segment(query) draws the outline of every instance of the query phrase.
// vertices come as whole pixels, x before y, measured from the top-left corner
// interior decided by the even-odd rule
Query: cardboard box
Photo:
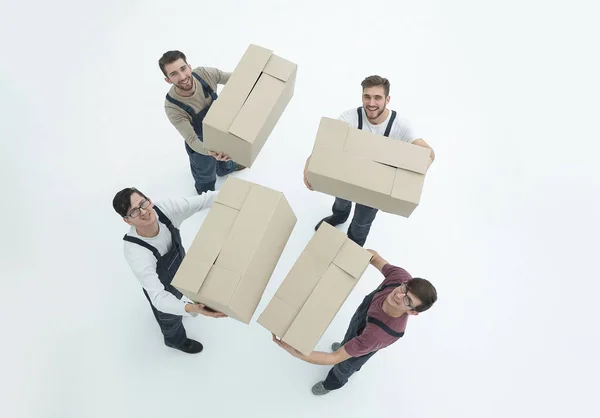
[[[369,264],[372,254],[352,241],[342,232],[326,223],[322,223],[258,320],[260,324],[305,355],[310,354]]]
[[[297,220],[283,193],[246,181],[233,177],[228,177],[221,189],[213,206],[210,210],[174,278],[171,284],[193,301],[203,304],[242,322],[249,323]]]
[[[270,50],[251,44],[233,72],[218,98],[211,106],[203,122],[204,148],[212,151],[225,152],[235,161],[248,167],[252,165],[293,95],[297,70],[297,65],[273,54]]]
[[[308,180],[314,190],[345,199],[405,217],[409,217],[419,203],[428,166],[430,151],[423,147],[353,128],[343,121],[323,117],[321,121],[308,168]]]

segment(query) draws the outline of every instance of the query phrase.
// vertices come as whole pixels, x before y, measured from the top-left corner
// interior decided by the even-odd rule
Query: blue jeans
[[[354,215],[351,223],[348,229],[348,237],[359,245],[364,246],[372,224],[376,216],[378,209],[373,208],[356,203]],[[350,214],[352,206],[352,202],[347,200],[336,197],[332,210],[334,218],[341,223],[345,222],[348,218]]]
[[[236,170],[238,166],[234,161],[217,161],[214,157],[198,153],[192,150],[186,143],[185,146],[189,157],[191,170],[195,183],[195,187],[198,194],[202,193],[209,190],[215,190],[216,176],[225,176]]]

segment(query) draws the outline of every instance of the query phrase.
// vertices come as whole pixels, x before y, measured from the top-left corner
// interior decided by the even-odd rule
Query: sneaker
[[[236,171],[240,171],[246,169],[247,167],[242,165],[238,163],[237,162],[237,166],[235,170]]]
[[[193,354],[200,353],[203,349],[203,345],[199,342],[188,338],[181,347],[177,347],[176,349],[189,354]]]
[[[312,392],[313,394],[318,396],[320,395],[324,395],[330,392],[330,390],[325,389],[323,385],[323,381],[321,381],[317,383],[312,387]]]
[[[341,343],[337,342],[334,342],[331,346],[332,351],[334,352],[338,350],[341,346]]]
[[[324,218],[320,221],[318,223],[315,227],[316,232],[323,222],[325,222],[333,226],[336,226],[345,222],[340,220],[333,215]]]

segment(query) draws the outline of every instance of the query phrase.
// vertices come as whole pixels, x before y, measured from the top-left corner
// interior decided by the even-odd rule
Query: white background
[[[597,321],[599,208],[598,141],[598,31],[594,2],[502,1],[303,1],[292,5],[282,1],[38,1],[2,3],[0,13],[1,192],[2,248],[1,278],[0,413],[3,417],[330,417],[334,416],[469,417],[593,416],[597,397],[599,336]],[[250,43],[258,44],[299,65],[296,93],[252,169],[238,176],[285,192],[299,220],[254,317],[260,313],[312,235],[315,222],[328,213],[333,198],[305,189],[300,176],[321,116],[336,117],[343,111],[360,105],[360,80],[375,73],[391,79],[391,104],[435,150],[438,157],[428,174],[421,204],[410,219],[379,213],[367,242],[388,260],[434,282],[440,299],[430,311],[410,320],[405,338],[374,357],[342,390],[317,399],[309,392],[312,385],[326,376],[328,368],[300,362],[270,342],[270,333],[254,322],[249,326],[231,320],[185,319],[189,336],[204,342],[205,351],[193,357],[165,347],[146,300],[123,257],[121,238],[128,228],[111,209],[112,196],[121,188],[134,185],[156,200],[195,194],[183,142],[164,115],[163,102],[167,88],[156,61],[168,49],[183,50],[192,66],[214,66],[231,72]],[[370,267],[316,348],[323,350],[342,337],[354,308],[382,277]],[[188,247],[205,215],[196,215],[182,225],[183,242]]]

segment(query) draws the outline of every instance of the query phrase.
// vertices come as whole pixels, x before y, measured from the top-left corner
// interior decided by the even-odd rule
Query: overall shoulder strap
[[[212,100],[216,100],[217,96],[213,89],[209,86],[207,82],[202,79],[198,74],[194,73],[191,74],[199,81],[203,88],[205,98],[208,98],[209,94],[212,99]]]
[[[397,115],[396,111],[392,110],[392,114],[389,121],[384,134],[385,137],[388,137],[390,133],[395,119]]]
[[[187,113],[193,118],[197,115],[196,114],[191,106],[187,105],[180,101],[176,99],[175,99],[168,94],[166,96],[166,100],[167,100],[171,103],[179,107]]]
[[[362,112],[362,107],[358,107],[357,109],[358,119],[358,129],[361,130],[362,130],[363,123]]]
[[[130,235],[124,235],[123,240],[137,244],[151,251],[157,260],[159,260],[161,256],[157,249],[148,243],[136,237],[128,236]]]

